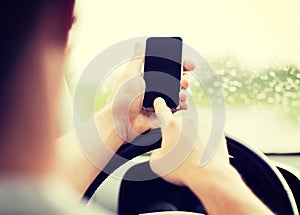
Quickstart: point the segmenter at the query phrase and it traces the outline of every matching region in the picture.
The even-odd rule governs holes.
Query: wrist
[[[189,177],[193,177],[187,185],[201,200],[207,210],[208,214],[233,214],[273,214],[271,210],[266,207],[252,192],[247,186],[244,182],[239,174],[232,166],[228,166],[217,171],[212,171],[209,173],[204,174],[199,170]]]
[[[206,195],[206,194],[211,192],[212,189],[218,189],[218,186],[224,186],[224,184],[228,183],[232,183],[236,184],[238,182],[242,182],[242,180],[240,176],[236,170],[230,165],[226,166],[223,166],[219,168],[205,167],[200,167],[198,166],[193,168],[186,176],[184,180],[185,185],[187,186],[193,191],[197,190],[197,192],[201,195]]]
[[[119,122],[114,122],[112,115],[112,108],[110,104],[108,104],[102,108],[95,116],[95,119],[98,131],[104,143],[113,151],[117,151],[120,146],[124,143],[124,141],[119,134],[117,129],[116,128],[117,126],[121,127],[121,125],[117,125],[115,124]]]

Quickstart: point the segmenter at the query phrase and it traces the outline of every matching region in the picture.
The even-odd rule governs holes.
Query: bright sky
[[[300,0],[253,0],[249,1],[229,0],[187,0],[183,1],[165,0],[131,0],[121,1],[77,0],[76,8],[78,19],[72,33],[72,47],[71,64],[73,69],[80,73],[93,57],[104,49],[117,42],[134,37],[163,35],[170,36],[181,36],[186,43],[196,49],[205,57],[217,56],[229,53],[235,54],[246,64],[253,65],[274,60],[288,60],[299,64],[300,54],[300,20],[298,16],[300,5]]]

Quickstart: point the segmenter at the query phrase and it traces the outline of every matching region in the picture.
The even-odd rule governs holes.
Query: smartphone
[[[146,84],[146,88],[143,103],[143,109],[148,110],[154,110],[153,104],[154,100],[158,97],[162,97],[166,102],[167,106],[172,110],[178,110],[180,106],[179,94],[181,87],[180,82],[182,75],[183,70],[182,61],[182,39],[179,37],[152,37],[147,39],[146,44],[146,49],[144,65],[144,79]]]

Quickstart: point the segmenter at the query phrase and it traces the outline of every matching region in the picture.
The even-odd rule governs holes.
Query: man
[[[74,0],[46,0],[16,1],[10,0],[1,3],[1,51],[0,72],[1,76],[0,93],[1,102],[0,157],[0,214],[98,214],[102,212],[95,209],[82,207],[76,203],[89,184],[110,159],[112,155],[104,153],[98,155],[103,158],[96,169],[82,153],[78,145],[74,131],[63,137],[55,143],[57,133],[56,106],[66,51],[67,37],[73,21]],[[178,168],[165,175],[161,170],[165,164],[160,162],[161,158],[169,159],[168,154],[176,144],[191,142],[189,135],[185,135],[183,139],[179,139],[180,129],[180,121],[174,118],[170,110],[162,99],[158,98],[154,101],[155,112],[162,126],[163,134],[162,147],[151,154],[151,169],[162,176],[166,180],[175,184],[187,186],[199,197],[204,204],[209,214],[273,214],[270,210],[249,190],[233,167],[229,163],[225,140],[210,163],[203,167],[198,166],[204,144],[199,135],[197,139],[197,145],[187,159]],[[143,49],[137,45],[135,56],[116,85],[112,98],[95,117],[100,135],[104,143],[114,152],[126,141],[117,134],[116,127],[124,133],[126,137],[134,138],[134,134],[127,132],[132,129],[137,133],[142,133],[150,128],[149,117],[143,114],[141,110],[142,96],[133,100],[129,93],[124,94],[122,102],[111,104],[115,94],[125,82],[134,76],[138,76],[135,87],[145,88],[144,83],[140,74],[143,58],[139,57]],[[112,122],[112,108],[120,108],[124,105],[131,104],[128,116],[120,116],[116,122]],[[183,126],[189,127],[192,133],[199,130],[205,135],[205,128],[197,128],[192,119],[187,123],[183,122]],[[186,106],[186,96],[181,93],[182,107]],[[184,79],[180,82],[185,90],[188,86],[188,81]],[[186,63],[185,67],[189,70],[194,69],[192,64]],[[72,188],[62,182],[56,178],[64,178]],[[197,183],[196,178],[201,178],[201,183]],[[128,124],[124,118],[129,118]]]

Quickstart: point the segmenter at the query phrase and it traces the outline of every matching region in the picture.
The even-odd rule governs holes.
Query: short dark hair
[[[1,30],[0,37],[0,78],[5,79],[9,74],[23,47],[29,37],[36,26],[42,14],[47,8],[51,8],[59,18],[60,22],[57,23],[57,31],[59,39],[64,43],[67,39],[69,30],[73,22],[73,13],[75,0],[3,0],[0,4],[0,26]]]
[[[7,122],[12,115],[14,110],[14,101],[18,100],[17,95],[18,91],[13,91],[14,87],[15,87],[12,82],[17,77],[25,77],[29,74],[23,74],[25,71],[17,71],[15,66],[19,61],[22,53],[30,38],[32,38],[34,32],[41,23],[42,18],[49,16],[50,20],[54,19],[55,21],[54,26],[42,26],[46,31],[50,32],[49,39],[51,39],[51,43],[64,43],[62,45],[66,45],[68,34],[73,22],[73,13],[75,0],[2,0],[0,3],[0,121],[0,136],[6,132]],[[55,23],[57,19],[59,22]]]

